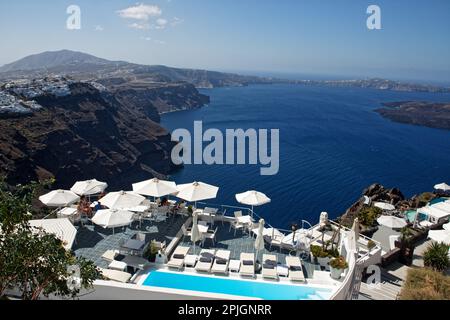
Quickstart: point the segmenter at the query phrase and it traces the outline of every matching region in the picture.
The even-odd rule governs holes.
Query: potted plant
[[[327,268],[329,263],[331,259],[329,252],[326,251],[321,248],[321,249],[318,253],[317,260],[320,266],[326,268]]]
[[[333,279],[338,280],[341,276],[344,270],[348,268],[348,264],[344,257],[340,256],[336,258],[335,258],[330,261],[330,275]]]
[[[310,248],[310,257],[312,262],[316,264],[318,264],[318,257],[319,257],[321,250],[322,252],[322,247],[320,246],[315,245],[311,245]]]
[[[193,209],[192,205],[189,205],[187,209],[189,216],[192,216],[193,214]]]
[[[158,255],[159,250],[155,242],[153,241],[152,240],[150,245],[144,254],[144,257],[148,259],[149,262],[155,262],[156,258],[157,253]]]

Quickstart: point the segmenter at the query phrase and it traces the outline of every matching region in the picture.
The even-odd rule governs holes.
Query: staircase
[[[360,292],[356,299],[363,300],[396,300],[400,292],[403,281],[393,276],[384,270],[382,268],[381,275],[381,283],[375,288],[370,287],[369,285],[361,281]]]

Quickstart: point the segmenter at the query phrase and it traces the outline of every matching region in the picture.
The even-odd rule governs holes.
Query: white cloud
[[[120,17],[128,19],[143,20],[147,21],[151,17],[156,17],[161,16],[162,12],[162,10],[156,5],[150,5],[142,4],[143,3],[132,6],[125,9],[117,11]]]
[[[184,19],[181,19],[177,17],[174,17],[171,22],[171,26],[175,27],[176,26],[184,22]]]
[[[159,26],[166,26],[168,22],[166,19],[160,18],[156,20],[156,24]]]
[[[151,25],[147,23],[143,23],[139,22],[140,23],[133,23],[128,26],[131,28],[141,30],[146,30],[150,29]]]
[[[104,31],[104,28],[102,26],[98,25],[95,26],[95,31],[100,31],[98,32]]]
[[[141,39],[146,41],[150,41],[153,39],[150,37],[141,37]]]

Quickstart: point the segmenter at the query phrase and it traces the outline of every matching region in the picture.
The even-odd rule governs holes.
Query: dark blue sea
[[[266,193],[273,201],[269,204],[259,207],[255,211],[273,225],[282,228],[303,219],[316,223],[321,211],[327,211],[332,218],[342,214],[361,194],[368,185],[377,182],[389,187],[399,187],[406,196],[426,191],[431,191],[434,185],[443,181],[450,182],[450,131],[396,123],[383,118],[374,111],[383,102],[409,100],[450,101],[450,94],[411,93],[352,88],[309,87],[290,85],[260,85],[238,88],[215,88],[201,91],[211,97],[211,104],[199,110],[170,113],[162,116],[162,125],[172,131],[177,128],[192,129],[194,120],[202,120],[204,128],[233,129],[240,128],[244,129],[253,128],[280,129],[280,170],[276,176],[260,176],[260,165],[188,165],[171,177],[178,183],[201,181],[220,186],[218,197],[212,203],[239,205],[233,196],[237,193],[253,189]]]

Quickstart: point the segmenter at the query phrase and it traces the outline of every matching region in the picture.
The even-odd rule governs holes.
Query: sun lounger
[[[253,253],[241,253],[240,257],[241,265],[240,270],[240,274],[243,276],[247,276],[254,277],[255,275],[255,265],[254,260],[255,262],[255,257]]]
[[[110,262],[114,261],[117,256],[119,255],[119,251],[117,250],[107,250],[102,256],[102,258]]]
[[[228,268],[231,252],[227,250],[219,250],[216,252],[214,264],[211,269],[211,272],[215,273],[226,274],[228,273]]]
[[[289,277],[292,281],[305,282],[305,279],[301,262],[300,258],[298,257],[287,256],[286,259],[286,263],[289,268]]]
[[[196,265],[195,270],[199,272],[210,272],[214,261],[215,255],[215,250],[211,250],[203,249],[200,253],[198,261]]]
[[[115,281],[117,282],[126,283],[130,280],[132,276],[131,274],[126,272],[109,269],[100,269],[100,270],[102,273],[103,277],[109,280]]]
[[[277,268],[277,259],[276,255],[263,254],[262,274],[263,278],[272,279],[278,279]]]
[[[187,254],[190,248],[188,247],[178,246],[175,250],[171,257],[171,258],[167,264],[168,268],[182,269],[184,265],[184,261]]]

